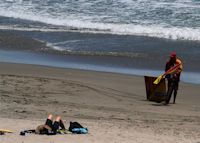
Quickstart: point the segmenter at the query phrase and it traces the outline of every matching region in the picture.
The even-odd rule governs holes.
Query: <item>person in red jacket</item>
[[[181,62],[180,58],[177,57],[175,52],[173,52],[170,54],[170,58],[168,62],[166,63],[165,70],[166,71],[173,67],[177,65],[180,65],[178,69],[171,73],[167,75],[166,76],[167,80],[168,78],[168,85],[167,94],[166,103],[167,105],[170,101],[172,93],[174,92],[174,98],[173,103],[175,104],[176,97],[179,84],[181,72],[182,72],[183,67],[182,60]]]

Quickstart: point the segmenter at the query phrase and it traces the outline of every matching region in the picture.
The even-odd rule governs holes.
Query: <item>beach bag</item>
[[[80,123],[76,122],[70,122],[69,131],[73,133],[80,134],[87,134],[88,133],[88,129],[83,127]]]

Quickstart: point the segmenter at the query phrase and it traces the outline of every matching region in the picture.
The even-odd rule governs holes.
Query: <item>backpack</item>
[[[88,133],[88,129],[83,127],[80,123],[76,122],[70,122],[70,125],[68,130],[73,133],[80,134],[84,134]]]

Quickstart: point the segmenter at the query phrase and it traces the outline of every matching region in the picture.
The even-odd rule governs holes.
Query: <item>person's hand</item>
[[[175,75],[174,73],[173,78],[177,78],[178,77],[176,73]]]
[[[170,74],[168,74],[164,77],[166,78],[170,78]]]

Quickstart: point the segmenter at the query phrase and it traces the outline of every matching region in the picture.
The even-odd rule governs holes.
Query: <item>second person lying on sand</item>
[[[57,116],[55,119],[55,121],[53,121],[53,115],[51,114],[49,115],[48,116],[48,117],[45,123],[46,124],[40,125],[38,126],[35,131],[36,134],[41,134],[54,135],[61,132],[59,132],[60,130],[60,129],[65,131],[65,127],[63,121],[61,120],[61,116]]]

